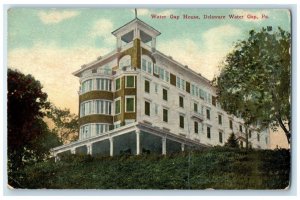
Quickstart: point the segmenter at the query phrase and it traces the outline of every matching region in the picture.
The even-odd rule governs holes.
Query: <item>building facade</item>
[[[116,37],[116,47],[114,51],[90,63],[84,65],[73,74],[80,79],[79,102],[80,129],[78,141],[51,149],[54,156],[64,153],[83,153],[95,155],[118,155],[123,153],[136,154],[156,152],[163,154],[183,151],[190,148],[202,148],[219,145],[224,145],[231,133],[235,133],[240,145],[246,147],[246,131],[242,119],[228,114],[221,108],[216,99],[216,90],[207,79],[200,74],[181,64],[171,57],[164,54],[156,49],[156,39],[161,33],[136,17],[135,19],[111,33]],[[269,130],[257,132],[253,126],[248,133],[249,146],[255,148],[268,148],[269,142]]]

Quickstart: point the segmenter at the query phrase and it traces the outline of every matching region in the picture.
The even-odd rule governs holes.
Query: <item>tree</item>
[[[231,133],[226,143],[225,144],[226,147],[237,148],[239,147],[238,141],[237,140],[234,134],[235,133]]]
[[[42,91],[42,87],[39,81],[35,80],[33,76],[29,75],[25,75],[16,70],[8,69],[8,85],[7,102],[8,108],[7,112],[8,120],[8,172],[9,184],[15,187],[19,187],[18,182],[20,178],[18,174],[24,167],[28,163],[45,159],[49,153],[49,149],[60,144],[57,139],[56,135],[49,130],[47,124],[42,120],[45,115],[45,110],[49,108],[49,104],[47,101],[47,94]]]
[[[239,41],[232,52],[228,54],[225,61],[221,67],[221,72],[215,83],[218,89],[218,99],[223,109],[230,113],[243,118],[245,122],[246,128],[258,122],[259,126],[256,127],[267,128],[269,127],[275,130],[280,126],[285,133],[288,143],[290,143],[291,131],[291,117],[290,113],[291,87],[291,83],[290,79],[291,73],[291,56],[290,52],[291,40],[290,34],[279,27],[277,31],[268,31],[264,28],[258,32],[251,29],[248,40]]]
[[[78,137],[78,131],[79,127],[78,116],[74,114],[71,114],[69,109],[61,109],[52,104],[51,103],[50,110],[47,115],[47,116],[54,124],[52,131],[56,133],[59,138],[61,142],[66,143],[71,141],[75,141]]]

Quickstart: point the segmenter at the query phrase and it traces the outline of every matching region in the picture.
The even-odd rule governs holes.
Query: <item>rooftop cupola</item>
[[[131,21],[112,32],[112,34],[116,37],[117,41],[117,49],[120,50],[122,46],[123,46],[131,42],[136,39],[138,39],[143,43],[147,44],[151,42],[151,45],[152,51],[155,51],[156,45],[156,37],[161,34],[161,33],[146,23],[140,20],[137,16],[137,10],[135,10],[135,18]]]

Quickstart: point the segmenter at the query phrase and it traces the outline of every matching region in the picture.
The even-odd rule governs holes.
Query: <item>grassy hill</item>
[[[23,175],[22,186],[26,188],[72,188],[81,189],[85,188],[96,189],[205,189],[209,188],[220,189],[283,189],[289,186],[290,164],[290,152],[287,150],[263,150],[247,151],[238,149],[210,148],[202,151],[165,156],[157,155],[126,156],[114,157],[98,158],[80,155],[74,155],[62,158],[62,161],[56,163],[51,160],[27,167]]]

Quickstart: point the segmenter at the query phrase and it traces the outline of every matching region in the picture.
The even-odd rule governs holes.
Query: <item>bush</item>
[[[271,151],[269,150],[259,150],[247,151],[240,149],[218,147],[196,151],[165,156],[153,154],[136,156],[100,157],[93,157],[85,155],[66,155],[62,157],[61,161],[56,163],[52,160],[42,162],[26,168],[24,172],[24,184],[28,188],[71,189],[84,189],[88,188],[93,189],[204,189],[208,188],[223,189],[281,189],[286,188],[289,184],[290,162],[290,152],[286,150]]]

